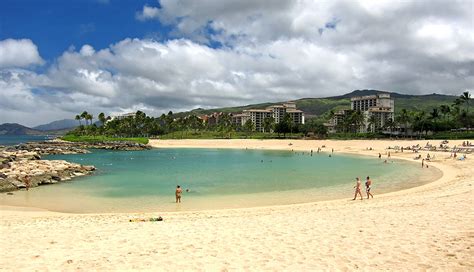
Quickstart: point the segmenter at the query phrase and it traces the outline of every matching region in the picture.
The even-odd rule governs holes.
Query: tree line
[[[380,122],[375,115],[370,115],[366,121],[362,111],[347,110],[341,118],[340,122],[337,123],[336,130],[345,133],[357,133],[362,125],[367,123],[370,132],[376,133],[380,133],[384,131],[390,134],[396,129],[401,130],[406,137],[410,129],[414,134],[419,135],[427,134],[429,132],[434,132],[449,131],[464,128],[471,128],[474,124],[474,114],[470,111],[471,96],[469,92],[465,92],[454,100],[452,104],[446,104],[435,107],[430,111],[418,110],[410,110],[403,109],[392,119],[386,119],[383,126],[376,125]],[[335,116],[334,111],[330,111],[329,120]]]
[[[448,131],[460,129],[471,129],[474,125],[474,113],[470,111],[471,96],[469,92],[465,92],[454,100],[451,105],[446,104],[435,107],[432,110],[428,112],[421,110],[417,110],[409,111],[403,108],[400,113],[396,116],[394,121],[395,125],[401,127],[406,136],[410,127],[414,132],[420,135],[425,134],[430,131],[435,132]]]
[[[102,135],[116,137],[152,137],[172,133],[175,137],[186,138],[189,133],[210,132],[216,132],[223,138],[229,138],[233,132],[241,132],[249,136],[255,132],[255,125],[250,119],[242,125],[232,123],[231,113],[219,113],[213,122],[209,121],[204,121],[199,117],[193,114],[180,118],[176,118],[172,111],[157,117],[147,116],[144,112],[138,111],[132,115],[112,118],[101,112],[97,117],[98,121],[94,123],[94,116],[86,111],[74,116],[80,125],[69,134],[80,135]],[[375,126],[378,121],[373,115],[367,121],[370,131],[377,133],[387,130],[391,132],[395,129],[400,129],[408,136],[409,128],[419,135],[429,131],[436,132],[462,128],[471,128],[474,124],[474,114],[470,110],[471,96],[469,92],[465,92],[450,105],[443,105],[434,108],[429,112],[418,110],[409,111],[403,108],[393,119],[384,120],[386,124],[382,127]],[[314,118],[309,120],[304,124],[295,124],[291,119],[290,115],[286,114],[277,124],[273,117],[268,117],[263,120],[263,133],[286,137],[288,134],[311,135],[318,137],[325,137],[328,131],[324,120]],[[347,111],[342,121],[338,123],[338,131],[353,133],[357,133],[360,127],[366,122],[364,114],[359,111]],[[329,119],[335,115],[332,110]]]
[[[190,133],[207,132],[211,131],[219,134],[224,138],[228,137],[235,132],[241,132],[249,136],[256,131],[255,125],[251,120],[247,120],[243,125],[234,124],[230,113],[219,113],[214,121],[206,121],[195,115],[190,115],[176,119],[172,111],[157,117],[147,116],[143,111],[137,111],[134,115],[120,116],[113,118],[102,113],[98,114],[98,122],[93,122],[94,116],[86,111],[82,113],[75,116],[79,126],[75,129],[69,132],[69,134],[76,135],[101,135],[115,137],[152,137],[167,134],[173,134],[177,137],[184,138]],[[310,123],[303,125],[293,123],[288,113],[279,123],[275,123],[274,117],[268,117],[263,120],[263,127],[266,134],[275,133],[284,137],[288,134],[295,133],[309,132],[314,124]]]

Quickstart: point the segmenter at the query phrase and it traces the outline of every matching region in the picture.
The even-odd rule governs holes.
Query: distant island
[[[63,135],[65,134],[73,128],[64,129],[48,130],[40,130],[31,128],[15,123],[5,123],[0,125],[0,136],[3,135],[29,135],[33,136],[52,135]]]

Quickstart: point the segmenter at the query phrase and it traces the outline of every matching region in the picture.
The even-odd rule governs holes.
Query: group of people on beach
[[[359,194],[361,201],[363,198],[361,190],[361,182],[359,177],[356,177],[356,185],[354,186],[355,190],[355,194],[353,200],[356,200],[357,196]],[[371,196],[373,199],[373,196],[371,192],[370,193],[371,189],[372,182],[369,176],[367,176],[365,184],[366,188],[367,199],[369,199]]]

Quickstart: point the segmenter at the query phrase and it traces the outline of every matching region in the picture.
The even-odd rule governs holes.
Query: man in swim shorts
[[[367,176],[367,179],[365,184],[366,188],[367,198],[368,200],[370,195],[373,199],[373,195],[370,193],[372,181],[371,181],[369,176]]]

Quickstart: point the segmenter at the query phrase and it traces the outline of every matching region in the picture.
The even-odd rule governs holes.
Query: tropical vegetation
[[[465,92],[452,102],[433,107],[429,111],[413,109],[409,110],[403,108],[398,110],[393,120],[386,120],[384,127],[376,127],[377,119],[373,116],[367,120],[370,133],[360,133],[360,127],[365,121],[363,112],[348,110],[342,122],[338,122],[338,133],[329,135],[325,123],[334,116],[334,109],[327,115],[308,118],[304,124],[294,124],[287,113],[278,124],[273,118],[264,118],[263,123],[263,132],[256,132],[254,123],[250,120],[241,125],[233,124],[231,114],[227,112],[220,112],[214,120],[207,120],[191,112],[189,115],[175,114],[171,111],[158,117],[147,116],[144,112],[140,111],[129,115],[112,118],[101,112],[97,117],[98,121],[94,123],[94,116],[85,111],[75,116],[80,126],[67,134],[64,139],[89,141],[100,140],[134,139],[138,141],[149,138],[160,138],[164,139],[179,138],[269,138],[295,138],[308,137],[323,138],[327,137],[336,138],[360,138],[391,137],[397,130],[397,135],[401,137],[438,137],[435,135],[443,135],[447,137],[457,137],[461,131],[466,138],[472,138],[474,133],[471,129],[474,125],[474,112],[470,110],[472,97],[469,92]]]

